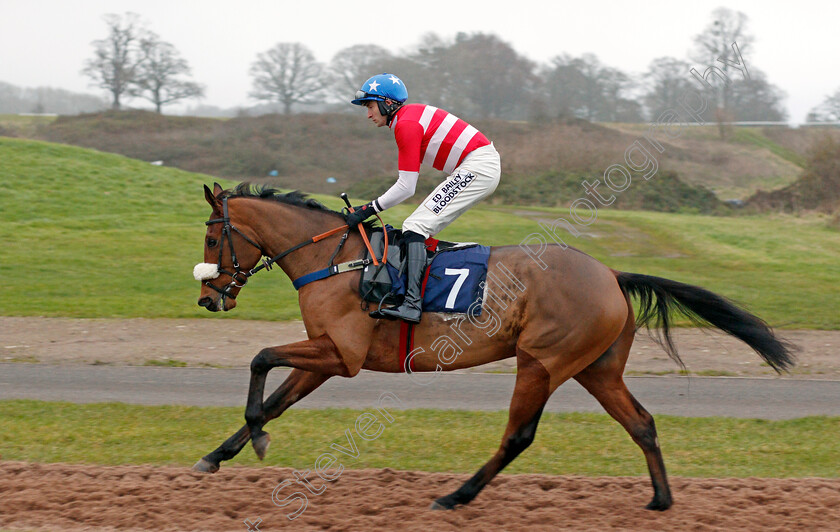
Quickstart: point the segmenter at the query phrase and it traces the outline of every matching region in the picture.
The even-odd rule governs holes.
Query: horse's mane
[[[298,190],[284,193],[268,184],[253,184],[249,182],[242,182],[232,189],[225,190],[219,195],[219,199],[245,197],[250,198],[265,199],[308,209],[322,212],[339,217],[344,220],[344,214],[333,210],[316,200],[307,196],[308,195]],[[371,230],[375,228],[378,224],[373,221],[368,221],[363,223],[366,229]]]

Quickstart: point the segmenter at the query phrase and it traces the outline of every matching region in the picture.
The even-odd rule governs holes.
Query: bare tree
[[[731,105],[733,87],[731,82],[736,80],[730,64],[740,62],[741,57],[748,52],[755,38],[747,32],[748,17],[743,13],[721,7],[714,10],[711,15],[712,19],[703,31],[694,38],[695,49],[691,59],[706,66],[705,74],[710,72],[706,87],[712,95],[715,106],[714,112],[719,128],[721,138],[728,136],[728,130],[723,123],[734,120],[734,115]],[[707,70],[712,67],[724,73],[723,79],[713,70]],[[748,78],[747,70],[740,71]]]
[[[573,116],[591,121],[622,121],[633,122],[641,120],[641,109],[639,104],[628,97],[628,92],[636,85],[629,76],[618,70],[601,64],[594,54],[585,54],[577,58],[564,54],[553,59],[550,66],[543,71],[543,92],[546,99],[546,109],[556,116]]]
[[[452,76],[447,72],[438,69],[437,63],[446,48],[452,45],[452,41],[446,41],[433,33],[425,33],[415,47],[401,55],[395,55],[374,65],[374,71],[395,73],[405,82],[409,93],[408,97],[410,102],[420,102],[456,112],[451,105],[452,97],[449,80]]]
[[[123,16],[108,14],[103,17],[109,29],[109,34],[107,38],[93,41],[92,44],[95,48],[94,58],[87,60],[82,73],[89,77],[93,81],[92,85],[102,88],[110,92],[112,101],[111,108],[118,111],[122,104],[121,99],[123,95],[127,95],[131,85],[134,81],[137,69],[144,58],[139,42],[150,34],[141,21],[139,15],[132,13],[127,13]]]
[[[328,83],[322,64],[318,63],[309,49],[300,43],[279,43],[268,51],[259,54],[249,70],[253,78],[253,89],[249,95],[255,99],[268,102],[278,102],[283,105],[285,114],[291,114],[293,104],[309,104],[317,102],[325,92]]]
[[[144,60],[136,67],[133,85],[128,92],[132,95],[143,98],[153,103],[158,114],[162,113],[162,106],[187,98],[201,98],[204,94],[204,87],[198,83],[186,80],[180,76],[190,75],[190,68],[187,61],[183,59],[172,44],[159,40],[155,35],[148,35],[140,44]]]
[[[840,88],[831,96],[827,97],[823,104],[824,111],[826,116],[826,121],[840,121]]]
[[[689,73],[690,66],[688,62],[669,57],[660,57],[651,62],[644,76],[647,89],[642,97],[650,120],[655,121],[667,109],[673,110],[678,109],[678,100],[689,91],[696,88],[691,84]]]
[[[546,112],[553,117],[584,117],[583,103],[586,91],[586,80],[575,60],[568,53],[553,58],[548,66],[544,67],[541,77],[543,81],[542,90],[546,100],[544,107]]]
[[[787,119],[787,112],[782,104],[786,96],[782,90],[767,81],[765,74],[755,67],[750,68],[750,78],[745,80],[737,80],[733,82],[730,100],[732,114],[737,121],[783,121]]]
[[[812,122],[840,122],[840,88],[838,88],[833,95],[827,96],[822,103],[815,107],[809,112],[807,121]]]
[[[704,30],[694,38],[695,48],[691,59],[705,65],[716,65],[728,74],[730,69],[729,65],[724,62],[718,63],[719,58],[735,60],[731,44],[736,41],[742,55],[749,51],[755,38],[747,31],[748,17],[742,12],[736,12],[724,7],[719,7],[711,13],[711,20]]]
[[[480,33],[470,34],[460,33],[456,36],[454,44],[448,47],[438,47],[433,55],[437,55],[433,62],[440,72],[448,74],[445,80],[452,107],[463,110],[467,115],[476,115],[481,118],[507,118],[524,117],[527,113],[527,104],[530,100],[536,80],[534,63],[516,52],[511,46],[494,35]]]
[[[345,102],[350,98],[366,79],[385,70],[385,65],[392,57],[391,53],[384,48],[376,45],[355,45],[336,52],[329,65],[329,73],[331,78],[330,91],[336,100]]]
[[[831,96],[827,97],[823,104],[827,117],[828,121],[840,121],[840,88]]]
[[[612,122],[642,122],[641,104],[634,98],[624,97],[631,93],[637,86],[636,81],[629,75],[615,68],[604,67],[599,74],[601,90],[604,96],[602,107],[599,114],[601,120]]]

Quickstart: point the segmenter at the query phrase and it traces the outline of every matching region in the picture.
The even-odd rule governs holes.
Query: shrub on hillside
[[[834,212],[834,213],[829,220],[827,226],[832,229],[840,230],[840,207]]]
[[[827,133],[816,140],[808,154],[806,172],[795,182],[788,186],[778,190],[768,192],[760,191],[747,200],[747,204],[756,210],[807,211],[811,210],[829,213],[836,211],[840,205],[840,140]]]
[[[681,180],[675,172],[663,171],[646,181],[643,177],[634,176],[634,180],[628,189],[617,195],[616,208],[638,210],[647,210],[667,212],[720,213],[728,212],[728,208],[717,197],[713,192],[701,186],[693,186]]]

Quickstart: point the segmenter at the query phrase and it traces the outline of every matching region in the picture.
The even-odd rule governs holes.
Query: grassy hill
[[[65,145],[0,137],[0,183],[3,193],[0,240],[0,275],[6,282],[0,294],[1,314],[82,317],[177,317],[236,318],[277,320],[299,317],[296,293],[282,271],[276,270],[256,277],[238,299],[238,309],[221,316],[196,307],[199,288],[191,273],[193,265],[202,261],[202,241],[209,210],[203,198],[202,184],[213,182],[213,177],[157,166],[120,156]],[[624,211],[599,211],[598,218],[579,239],[571,238],[567,241],[617,269],[652,274],[701,285],[736,299],[775,325],[835,329],[840,327],[840,233],[826,228],[824,218],[777,215],[732,217]],[[475,207],[440,235],[446,239],[480,241],[487,244],[516,244],[538,229],[537,221],[552,221],[565,210],[490,206]],[[385,221],[398,226],[415,205],[402,205],[386,212]],[[319,196],[321,200],[336,210],[343,203],[334,196]],[[632,185],[645,188],[651,182]]]
[[[769,190],[790,184],[800,176],[805,166],[805,155],[811,143],[811,133],[805,129],[742,127],[735,128],[731,137],[725,140],[720,139],[717,127],[713,125],[682,127],[678,138],[664,142],[663,165],[678,172],[684,181],[695,186],[705,186],[715,192],[720,199],[743,199],[760,189]],[[650,127],[646,124],[604,124],[608,127],[630,134],[643,135]],[[790,141],[807,138],[806,142],[782,145],[774,140],[780,138]],[[656,137],[663,140],[664,134],[660,131]],[[776,132],[786,132],[782,136]]]
[[[152,317],[197,316],[190,306],[198,295],[198,285],[191,278],[192,265],[203,260],[201,245],[209,209],[203,199],[202,184],[213,181],[209,177],[157,166],[124,157],[58,144],[0,138],[0,180],[4,194],[2,214],[4,230],[0,236],[0,276],[10,282],[0,295],[0,312],[6,315],[34,315],[87,317]]]
[[[29,115],[7,114],[0,114],[0,136],[32,138],[38,135],[38,131],[46,127],[57,119],[57,115]]]
[[[359,186],[359,190],[379,189],[395,175],[396,148],[391,134],[368,123],[359,113],[242,117],[227,120],[159,115],[139,110],[64,117],[31,125],[0,117],[0,127],[26,137],[89,147],[148,161],[163,160],[169,166],[237,180],[263,178],[275,170],[283,186],[321,193],[333,193]],[[593,124],[580,120],[521,123],[493,120],[475,122],[495,143],[502,155],[504,184],[495,197],[502,202],[524,202],[552,206],[567,204],[584,192],[579,182],[600,177],[611,164],[623,162],[625,150],[648,131],[648,124]],[[769,190],[788,185],[801,176],[805,153],[810,145],[813,130],[778,128],[736,128],[730,140],[719,140],[715,126],[683,128],[680,138],[666,140],[661,131],[657,135],[665,150],[657,156],[661,172],[672,176],[685,186],[714,192],[720,200],[745,198],[760,189]],[[659,208],[627,199],[619,208]],[[423,174],[431,180],[440,180],[440,173],[431,170]],[[539,191],[531,196],[516,194],[517,190]],[[684,202],[691,194],[680,199],[687,208],[699,208]],[[326,183],[327,177],[336,177],[337,184]]]
[[[795,212],[809,210],[836,214],[832,225],[837,226],[836,221],[840,214],[840,135],[836,139],[827,133],[816,139],[808,155],[806,169],[803,175],[790,185],[773,191],[759,191],[746,200],[747,207],[758,210]]]

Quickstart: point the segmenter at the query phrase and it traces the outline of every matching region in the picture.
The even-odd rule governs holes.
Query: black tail
[[[702,288],[658,277],[631,273],[617,272],[617,280],[620,287],[629,295],[638,297],[640,306],[636,321],[637,325],[657,328],[658,340],[669,356],[684,368],[670,335],[671,311],[675,311],[687,317],[696,324],[703,327],[714,326],[745,342],[759,354],[763,360],[780,373],[794,365],[793,345],[777,337],[767,323],[721,296]]]

